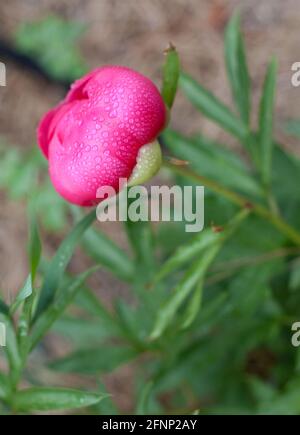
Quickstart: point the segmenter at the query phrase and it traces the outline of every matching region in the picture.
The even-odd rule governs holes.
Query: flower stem
[[[163,165],[177,174],[188,178],[209,188],[216,193],[219,194],[238,206],[251,209],[253,213],[269,222],[290,240],[296,245],[300,245],[300,233],[281,218],[279,215],[272,212],[262,205],[254,202],[235,192],[221,185],[217,182],[206,177],[198,174],[185,166],[176,165],[164,160]]]

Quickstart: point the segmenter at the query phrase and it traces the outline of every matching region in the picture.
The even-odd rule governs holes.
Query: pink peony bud
[[[140,160],[146,156],[146,163],[149,144],[154,141],[166,124],[167,114],[165,105],[159,92],[153,83],[146,77],[128,68],[119,66],[107,66],[93,71],[74,83],[66,97],[59,105],[47,113],[40,122],[38,129],[38,143],[44,154],[49,161],[49,170],[51,179],[56,190],[69,202],[83,206],[90,206],[98,203],[96,196],[97,190],[103,186],[111,186],[118,192],[119,178],[129,179],[134,171],[134,178],[141,181],[141,174],[136,175],[136,167],[145,169],[145,165]],[[149,175],[158,169],[153,157],[153,150],[157,150],[157,144],[155,144],[148,160],[152,166],[149,170]],[[139,150],[146,145],[143,154]]]

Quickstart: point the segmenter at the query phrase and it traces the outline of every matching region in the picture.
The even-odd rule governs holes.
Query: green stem
[[[269,206],[270,211],[275,215],[280,216],[280,212],[276,199],[270,190],[268,189],[266,192],[266,196],[267,202]]]
[[[210,285],[217,283],[231,276],[231,275],[242,267],[258,265],[278,258],[281,258],[293,255],[300,255],[300,249],[297,247],[293,247],[291,248],[282,248],[259,255],[258,256],[244,257],[237,259],[222,262],[218,264],[211,268],[212,275],[207,278],[206,283]]]
[[[226,198],[231,202],[241,207],[250,209],[258,216],[268,221],[283,234],[296,245],[300,245],[300,233],[286,222],[279,216],[266,208],[262,205],[249,200],[249,199],[221,185],[217,182],[206,177],[196,173],[192,170],[185,167],[174,165],[170,162],[164,161],[163,164],[166,168],[170,169],[177,174],[188,178],[209,188],[215,192]]]

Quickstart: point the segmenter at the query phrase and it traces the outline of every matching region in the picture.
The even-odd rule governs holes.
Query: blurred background
[[[138,70],[152,79],[160,86],[164,50],[170,41],[176,46],[180,56],[182,68],[194,77],[227,104],[231,105],[230,91],[226,81],[223,50],[223,31],[234,9],[240,9],[253,91],[252,95],[254,107],[257,107],[267,63],[273,53],[279,60],[275,126],[276,133],[288,150],[300,155],[300,144],[283,133],[282,125],[289,117],[298,117],[300,90],[291,86],[291,66],[300,57],[299,38],[300,16],[299,0],[227,0],[102,0],[11,0],[0,4],[0,59],[7,66],[7,86],[0,89],[0,137],[2,149],[17,149],[20,155],[29,152],[36,144],[36,127],[41,116],[64,96],[69,83],[89,69],[106,64],[123,64]],[[30,186],[30,175],[26,175],[21,186],[15,186],[11,196],[4,188],[0,192],[0,288],[14,295],[26,277],[28,268],[26,252],[27,238],[26,204],[22,197],[23,190]],[[238,146],[233,139],[214,124],[197,113],[189,102],[179,93],[173,110],[172,127],[184,133],[201,132],[218,141],[226,143],[233,150]],[[103,377],[107,391],[113,395],[118,406],[122,412],[130,412],[133,407],[133,380],[136,373],[136,366],[133,362]],[[108,272],[100,270],[92,280],[91,286],[109,308],[117,296],[130,301],[130,293],[126,285],[116,279]],[[44,231],[44,248],[46,255],[51,255],[68,227],[64,219],[63,204],[59,203],[57,214],[52,216],[50,209],[47,220],[49,231]],[[42,351],[35,356],[41,364],[39,370],[43,371],[43,360],[64,355],[70,346],[68,340],[53,332],[46,338]],[[93,387],[93,381],[70,374],[58,375],[47,371],[44,375],[48,384]],[[118,223],[102,225],[102,230],[122,247],[128,249],[126,238]],[[76,272],[82,270],[90,262],[82,251],[78,251],[71,263],[71,271]],[[16,157],[11,155],[3,167],[2,163],[0,177]],[[45,207],[53,208],[51,194]]]

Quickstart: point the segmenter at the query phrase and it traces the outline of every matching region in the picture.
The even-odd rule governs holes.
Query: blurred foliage
[[[286,133],[297,138],[300,138],[300,120],[295,119],[291,119],[287,121],[285,125],[285,129]]]
[[[54,16],[50,16],[38,22],[28,23],[21,26],[16,35],[16,47],[23,53],[33,58],[55,79],[72,81],[78,78],[87,72],[87,67],[85,62],[78,50],[76,43],[85,30],[84,25],[80,23],[65,21]]]
[[[4,144],[3,138],[0,145],[0,188],[4,188],[12,200],[24,200],[28,203],[29,207],[34,206],[38,216],[42,221],[46,229],[54,231],[61,231],[65,226],[68,206],[56,193],[49,179],[46,161],[37,148],[33,149],[27,153],[16,148]]]
[[[102,385],[100,394],[39,387],[15,392],[28,355],[50,329],[68,340],[73,349],[63,357],[49,362],[49,370],[61,373],[80,373],[97,382],[103,373],[112,373],[120,366],[134,361],[135,403],[133,411],[137,414],[199,413],[204,414],[300,414],[300,348],[291,346],[292,323],[300,320],[300,235],[297,230],[300,226],[300,160],[285,151],[274,139],[272,128],[276,81],[276,64],[273,60],[268,67],[262,92],[257,130],[251,130],[249,124],[251,112],[251,85],[239,19],[236,14],[227,26],[225,37],[225,60],[235,108],[230,109],[194,79],[185,73],[180,73],[179,86],[198,111],[239,140],[242,153],[234,153],[225,146],[199,134],[186,136],[170,127],[163,133],[162,140],[169,154],[177,158],[177,165],[167,164],[179,186],[201,184],[206,186],[205,209],[206,227],[196,235],[184,231],[184,222],[161,223],[153,228],[150,223],[128,221],[124,225],[131,252],[127,253],[96,228],[90,228],[95,217],[92,213],[83,217],[78,209],[72,208],[75,227],[64,240],[50,262],[40,261],[40,247],[36,220],[31,221],[30,264],[31,273],[11,307],[0,301],[1,320],[7,323],[9,345],[6,349],[10,370],[7,378],[0,372],[0,396],[5,404],[26,412],[41,409],[89,407],[87,412],[115,414],[119,413],[113,396],[100,402],[106,393]],[[35,151],[24,157],[16,149],[1,150],[0,184],[13,198],[34,197],[41,223],[52,228],[61,228],[65,220],[67,206],[59,199],[43,176],[45,164]],[[128,284],[132,300],[117,299],[109,310],[84,282],[96,269],[92,268],[76,276],[67,274],[67,267],[77,243],[81,243],[97,266],[105,267],[114,275]],[[164,70],[164,92],[167,103],[172,106],[180,66],[173,47],[171,57],[167,58]],[[57,38],[61,42],[68,31],[73,45],[75,33],[67,25]],[[12,313],[18,309],[22,320],[17,329],[13,327]],[[289,124],[289,133],[299,136],[299,122]],[[40,384],[39,374],[34,372],[30,374],[30,383]],[[189,166],[178,166],[179,159],[188,160]],[[45,45],[45,57],[51,59]],[[39,280],[34,280],[37,266]],[[55,216],[49,222],[49,211]],[[71,61],[68,68],[75,70]]]

